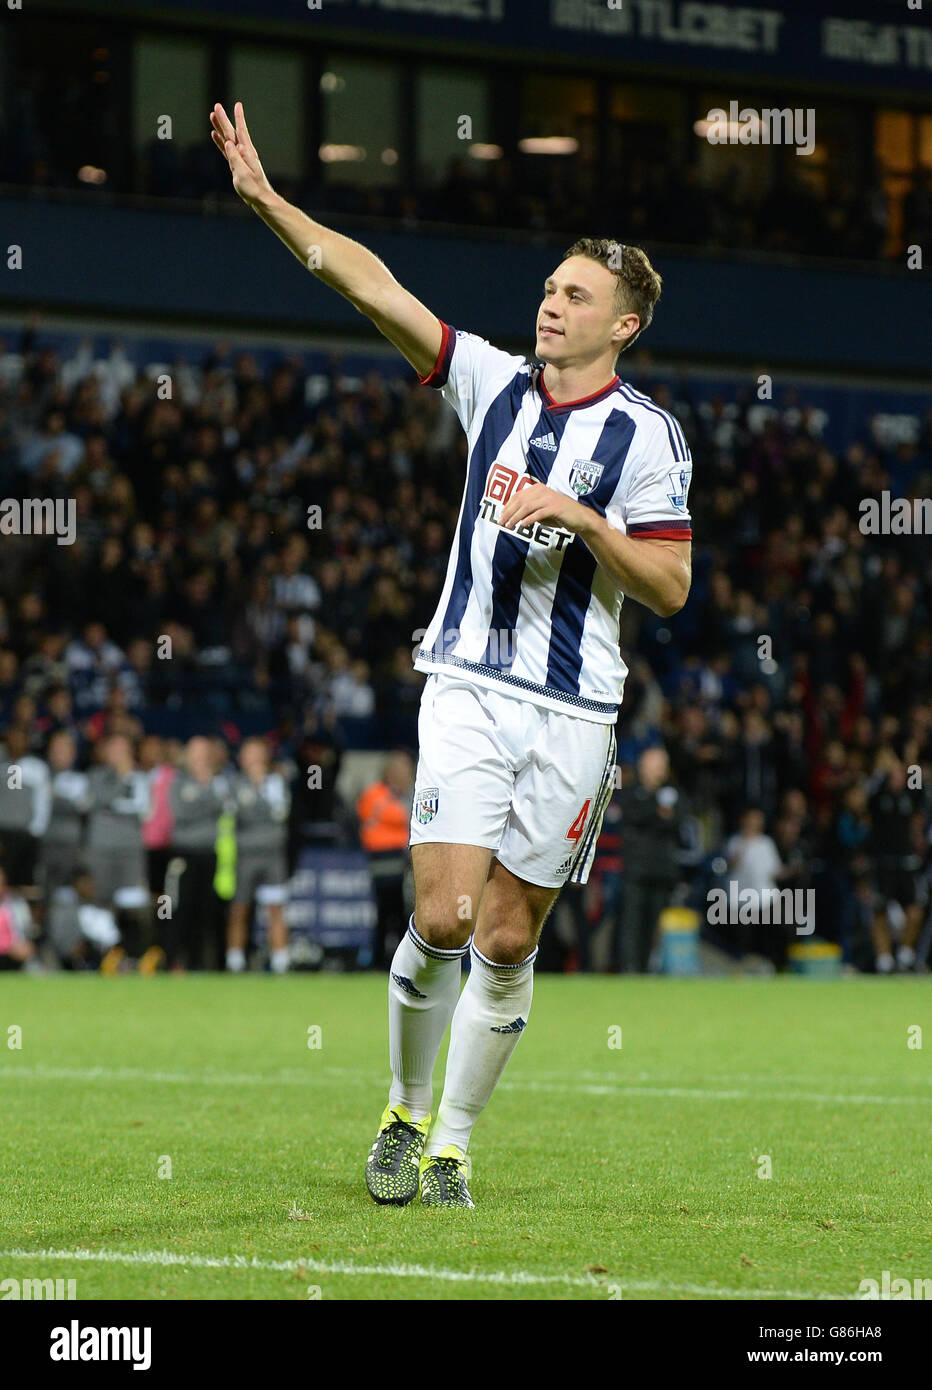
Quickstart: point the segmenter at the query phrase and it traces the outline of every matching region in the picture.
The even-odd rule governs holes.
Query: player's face
[[[253,780],[262,780],[267,772],[267,762],[265,750],[261,745],[249,743],[243,745],[240,756],[240,762],[243,772]]]
[[[618,322],[614,301],[616,282],[613,273],[598,262],[582,256],[573,256],[564,261],[545,282],[544,295],[537,317],[537,355],[543,361],[561,365],[590,361],[604,353],[611,347],[612,333]]]

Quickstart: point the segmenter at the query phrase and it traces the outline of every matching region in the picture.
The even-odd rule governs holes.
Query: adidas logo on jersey
[[[506,1034],[520,1033],[526,1026],[526,1021],[520,1016],[507,1025],[491,1027],[491,1031]]]
[[[545,436],[530,440],[531,444],[551,452],[557,452],[558,445],[552,432],[548,432]]]

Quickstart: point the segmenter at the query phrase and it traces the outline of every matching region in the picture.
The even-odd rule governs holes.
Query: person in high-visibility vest
[[[360,843],[368,853],[377,907],[376,939],[373,959],[376,966],[387,969],[392,955],[407,926],[403,889],[409,839],[409,828],[414,780],[414,762],[405,751],[395,751],[386,760],[381,779],[365,788],[356,803]]]

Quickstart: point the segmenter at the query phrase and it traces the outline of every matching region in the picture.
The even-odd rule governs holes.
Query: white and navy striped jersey
[[[543,367],[500,350],[478,337],[443,324],[442,344],[434,370],[420,381],[440,389],[455,409],[469,441],[466,482],[443,593],[415,658],[418,671],[452,671],[476,684],[598,722],[615,723],[628,671],[619,651],[619,620],[623,595],[583,541],[562,527],[537,525],[504,531],[497,520],[512,493],[533,479],[574,497],[632,536],[691,539],[687,497],[693,463],[681,428],[673,417],[616,377],[603,389],[579,401],[554,403],[543,382]]]

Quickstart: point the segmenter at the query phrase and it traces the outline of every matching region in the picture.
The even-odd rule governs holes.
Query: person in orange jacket
[[[408,855],[409,828],[414,780],[414,763],[409,754],[399,750],[390,754],[386,760],[381,779],[364,788],[356,803],[360,843],[368,853],[377,907],[377,919],[373,963],[380,968],[387,968],[395,949],[408,925],[403,890]]]

